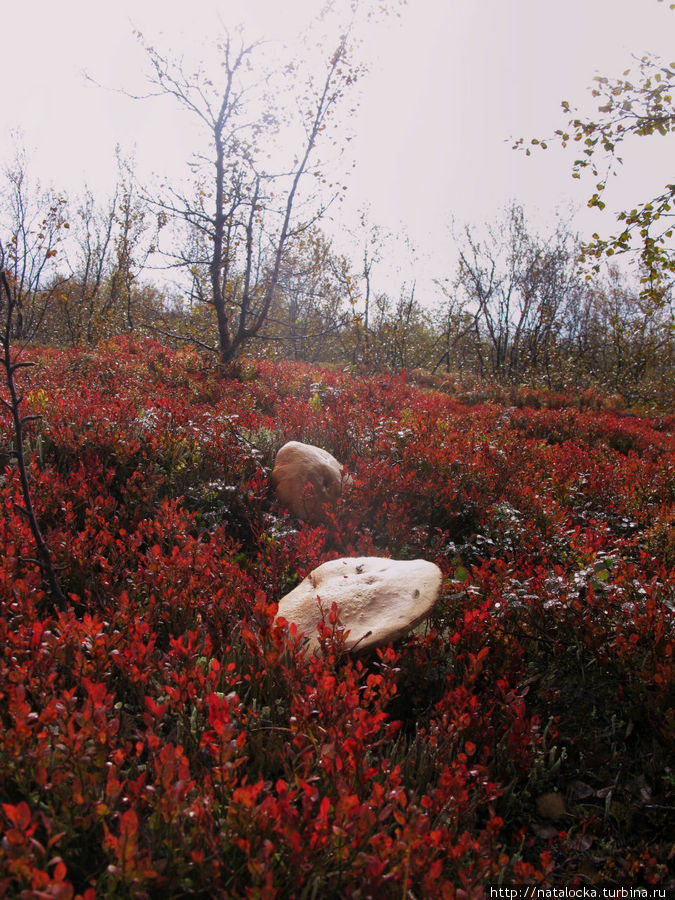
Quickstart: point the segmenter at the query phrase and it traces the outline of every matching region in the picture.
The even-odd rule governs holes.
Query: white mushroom
[[[317,626],[322,619],[327,620],[333,604],[337,604],[338,621],[348,632],[344,647],[349,650],[360,650],[388,643],[404,635],[428,616],[440,596],[442,572],[435,564],[424,560],[400,561],[377,557],[359,557],[332,560],[316,568],[293,590],[280,600],[277,616],[297,626],[298,632],[306,634],[311,652],[319,650]]]
[[[319,521],[323,518],[325,505],[335,503],[341,494],[343,481],[341,464],[328,452],[321,448],[295,441],[290,441],[280,448],[275,459],[275,463],[271,476],[278,498],[297,517],[304,520]]]

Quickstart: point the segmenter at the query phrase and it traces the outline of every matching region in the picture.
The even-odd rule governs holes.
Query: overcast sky
[[[572,152],[553,149],[528,158],[510,148],[514,137],[546,137],[564,124],[560,101],[592,108],[588,89],[595,74],[618,75],[631,64],[631,54],[656,53],[667,57],[673,45],[675,14],[656,0],[410,0],[399,12],[366,29],[360,51],[369,62],[369,74],[361,81],[359,113],[349,122],[354,138],[348,148],[357,165],[350,175],[348,199],[336,216],[349,228],[355,211],[369,205],[371,221],[410,237],[428,274],[441,276],[451,220],[460,225],[490,220],[510,198],[522,202],[540,227],[574,210],[579,228],[612,229],[605,215],[583,209],[591,186],[571,179]],[[137,101],[93,84],[84,74],[109,87],[141,91],[147,62],[132,30],[140,29],[150,43],[174,53],[198,54],[223,22],[246,20],[247,36],[289,40],[318,10],[320,0],[113,0],[106,2],[87,0],[26,0],[3,9],[3,47],[0,58],[4,126],[0,140],[0,158],[7,163],[12,153],[11,129],[19,129],[30,155],[33,174],[72,194],[86,183],[97,192],[109,191],[115,177],[115,144],[137,156],[139,171],[178,172],[192,148],[182,122],[168,108]],[[608,204],[631,204],[671,179],[672,139],[651,137],[625,153],[624,171],[612,186]]]

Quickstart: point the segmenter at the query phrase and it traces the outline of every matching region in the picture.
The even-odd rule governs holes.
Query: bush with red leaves
[[[510,408],[489,402],[467,406],[398,378],[365,378],[293,364],[245,363],[234,380],[194,352],[124,339],[90,352],[32,351],[37,367],[22,374],[26,402],[40,419],[27,426],[26,452],[36,511],[70,608],[48,615],[12,464],[0,476],[0,890],[8,896],[65,898],[185,896],[236,898],[479,898],[487,883],[672,885],[666,836],[674,828],[675,636],[672,421],[585,412],[559,398],[558,409]],[[351,659],[334,610],[322,627],[322,654],[310,658],[294,628],[273,623],[278,599],[320,562],[350,553],[429,558],[444,571],[443,597],[428,623],[399,645]],[[320,528],[293,520],[274,497],[267,480],[275,450],[289,438],[319,444],[344,461],[354,481]],[[550,791],[565,798],[562,819],[545,819],[536,799]],[[10,421],[0,418],[2,444],[12,444]]]

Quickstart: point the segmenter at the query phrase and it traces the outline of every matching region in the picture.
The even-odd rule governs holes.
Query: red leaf
[[[12,824],[22,831],[26,831],[31,822],[31,816],[30,809],[26,803],[23,801],[15,806],[8,804],[2,804],[3,811]]]

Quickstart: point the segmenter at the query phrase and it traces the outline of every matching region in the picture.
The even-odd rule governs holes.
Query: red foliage
[[[648,745],[657,762],[673,750],[675,662],[672,505],[675,497],[672,422],[587,413],[559,402],[559,410],[507,409],[491,403],[466,407],[397,379],[361,378],[289,364],[246,364],[239,379],[227,379],[196,353],[125,341],[89,353],[35,352],[36,369],[24,375],[26,400],[42,418],[27,429],[35,507],[71,609],[49,616],[27,524],[15,509],[19,485],[12,465],[0,477],[4,516],[0,522],[0,888],[7,896],[73,898],[197,895],[233,898],[330,897],[478,898],[487,882],[572,883],[590,855],[604,879],[667,884],[656,810],[673,809],[672,780],[642,771],[640,755]],[[321,655],[309,658],[294,628],[274,622],[277,600],[319,563],[346,553],[425,557],[439,564],[445,576],[442,600],[424,632],[361,660],[344,655],[341,626],[334,616],[324,626]],[[290,520],[270,493],[267,477],[273,451],[290,438],[322,445],[345,463],[354,481],[322,527]],[[647,793],[640,810],[643,843],[629,846],[615,832],[616,858],[598,862],[609,807],[602,782],[578,787],[592,744],[600,767],[619,752],[624,780],[611,789]],[[537,820],[534,796],[567,786],[570,811],[564,831]],[[11,440],[8,420],[0,419],[5,444]]]

